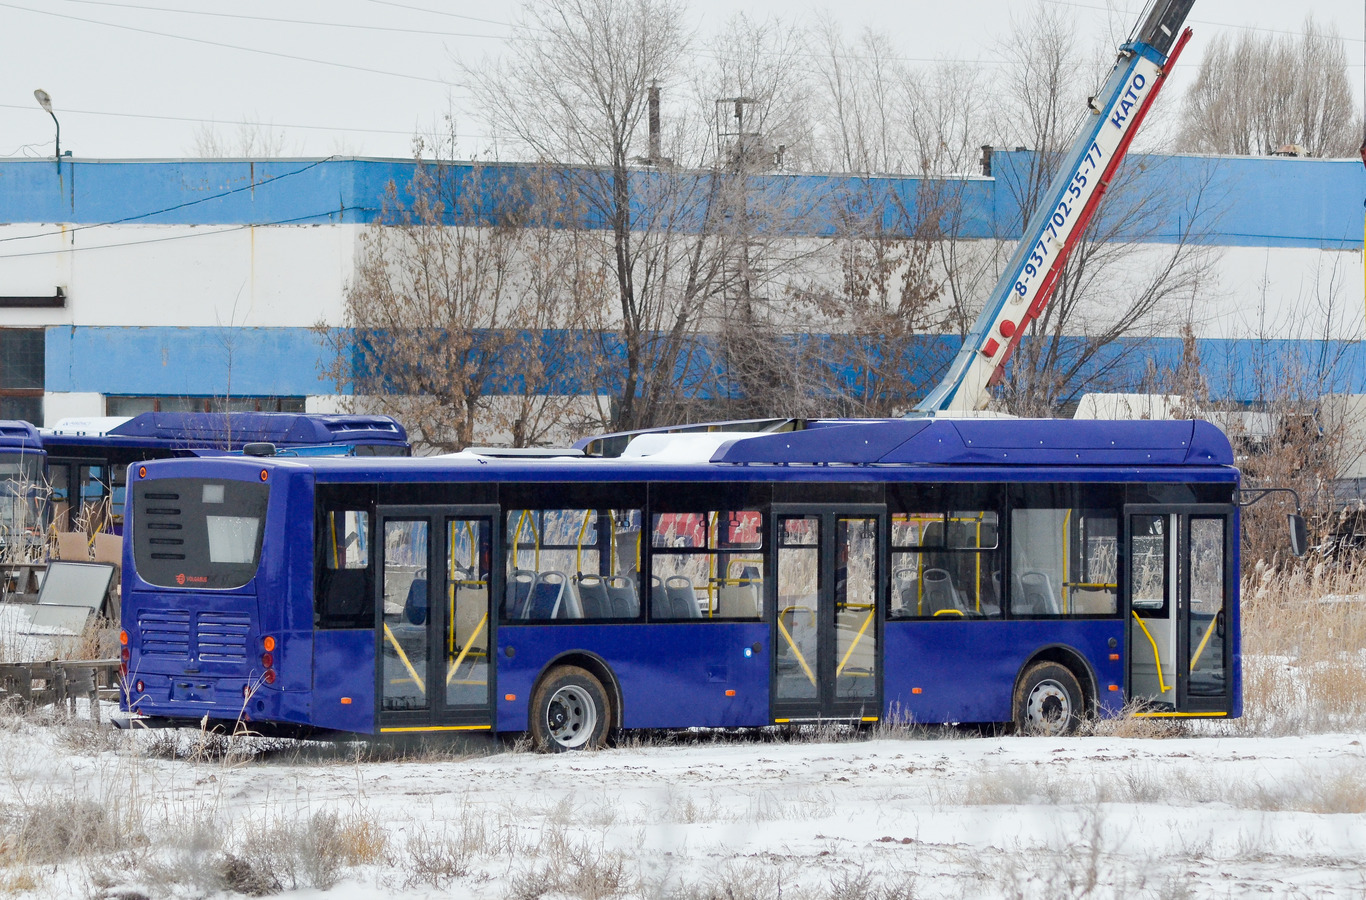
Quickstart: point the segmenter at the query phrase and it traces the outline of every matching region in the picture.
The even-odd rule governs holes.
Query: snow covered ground
[[[358,745],[331,747],[267,744],[195,746],[193,734],[96,732],[81,723],[49,727],[28,716],[0,722],[0,781],[5,787],[0,889],[39,896],[119,898],[222,895],[223,884],[299,897],[664,898],[683,900],[903,900],[945,897],[1366,897],[1366,749],[1358,735],[1295,737],[969,737],[950,731],[875,734],[867,739],[679,738],[593,753],[544,756],[490,744],[398,755]]]

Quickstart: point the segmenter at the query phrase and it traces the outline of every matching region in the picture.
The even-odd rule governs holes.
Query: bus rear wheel
[[[1080,684],[1072,671],[1065,666],[1054,662],[1040,662],[1027,669],[1017,685],[1013,701],[1014,721],[1019,731],[1024,734],[1059,736],[1075,733],[1079,725],[1084,700]]]
[[[598,749],[604,745],[609,731],[611,717],[606,692],[598,679],[584,669],[572,666],[563,666],[553,670],[544,677],[532,696],[530,722],[532,738],[536,748],[544,752],[557,752],[586,749]]]

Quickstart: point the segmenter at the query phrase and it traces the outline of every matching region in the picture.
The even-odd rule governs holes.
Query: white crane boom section
[[[1050,299],[1069,252],[1085,230],[1171,68],[1191,35],[1189,28],[1177,36],[1195,0],[1155,0],[1133,37],[1121,46],[1117,61],[1101,92],[1089,102],[1088,119],[1026,227],[1020,243],[944,379],[913,411],[912,416],[949,412],[969,413],[987,408],[990,387],[1002,377],[1004,367],[1032,321],[1042,313]]]

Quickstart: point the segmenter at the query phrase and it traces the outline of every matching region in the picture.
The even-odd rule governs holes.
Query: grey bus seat
[[[668,577],[665,581],[665,590],[672,618],[683,619],[701,618],[701,613],[694,588],[690,579],[686,576],[676,575]]]
[[[639,602],[633,580],[621,575],[614,575],[607,578],[605,584],[611,607],[611,613],[613,618],[636,618],[639,613]]]
[[[555,618],[564,619],[581,619],[585,617],[580,597],[574,580],[565,577],[560,606]],[[553,582],[557,577],[564,578],[560,572],[547,572],[542,575],[552,576],[549,580]]]
[[[920,615],[933,616],[946,611],[964,612],[948,570],[940,568],[930,568],[925,570],[921,579],[923,590],[923,604],[920,611]]]
[[[897,602],[894,612],[900,616],[909,617],[918,615],[918,600],[917,591],[919,583],[919,575],[916,567],[898,567],[893,574],[893,583],[894,595]]]
[[[511,619],[526,618],[527,605],[536,581],[536,573],[528,570],[514,569],[507,585],[507,617]]]
[[[1057,597],[1047,573],[1037,570],[1020,572],[1016,579],[1020,590],[1019,596],[1012,601],[1012,612],[1027,615],[1056,615],[1060,613]]]
[[[600,619],[613,617],[612,607],[606,584],[602,576],[579,574],[574,581],[584,619]]]
[[[732,583],[723,584],[718,591],[717,604],[717,615],[726,618],[758,618],[762,612],[761,589],[762,579],[758,567],[746,566],[740,571],[740,577]]]
[[[650,575],[650,609],[651,617],[657,619],[668,619],[673,618],[672,612],[662,579],[658,576]]]

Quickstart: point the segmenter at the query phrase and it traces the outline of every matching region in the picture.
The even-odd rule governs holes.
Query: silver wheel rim
[[[1032,731],[1045,734],[1057,734],[1066,730],[1072,718],[1073,712],[1070,695],[1058,681],[1047,679],[1035,686],[1029,695],[1026,707],[1026,723]]]
[[[557,690],[551,697],[546,710],[547,730],[552,740],[559,746],[569,749],[580,747],[586,744],[596,729],[599,714],[594,700],[586,689],[577,685],[567,685]]]

